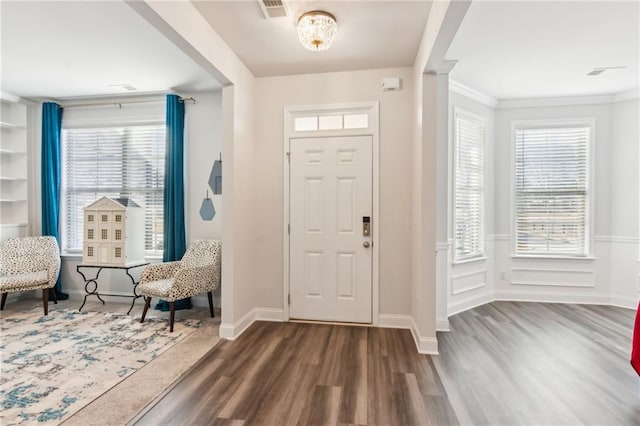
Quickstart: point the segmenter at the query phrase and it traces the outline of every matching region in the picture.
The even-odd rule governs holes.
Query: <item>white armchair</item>
[[[175,309],[175,301],[207,292],[211,317],[214,317],[212,294],[220,285],[221,263],[221,243],[217,240],[196,240],[191,245],[180,261],[149,265],[143,270],[137,290],[145,299],[145,304],[140,322],[144,322],[145,317],[153,296],[169,302],[170,312],[169,326],[172,333],[174,327]]]
[[[0,310],[3,310],[8,293],[43,289],[42,296],[44,308],[44,315],[48,315],[48,300],[49,290],[54,287],[58,278],[61,263],[58,244],[55,238],[50,236],[40,237],[21,237],[13,238],[0,242],[0,291],[1,295]]]

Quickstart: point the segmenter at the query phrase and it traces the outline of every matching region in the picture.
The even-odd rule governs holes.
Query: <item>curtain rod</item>
[[[72,104],[60,105],[60,107],[65,108],[90,107],[107,106],[113,106],[117,107],[121,109],[123,105],[131,104],[154,103],[164,102],[164,98],[159,99],[137,100],[126,101],[118,102],[102,102],[78,104]],[[196,103],[196,99],[192,97],[180,97],[180,102],[191,102],[194,104]]]

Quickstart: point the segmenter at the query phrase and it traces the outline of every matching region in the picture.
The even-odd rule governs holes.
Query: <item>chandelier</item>
[[[330,13],[323,11],[311,11],[305,13],[298,18],[297,30],[299,39],[302,45],[307,49],[313,51],[321,51],[326,50],[331,46],[337,30],[337,25],[336,18]]]

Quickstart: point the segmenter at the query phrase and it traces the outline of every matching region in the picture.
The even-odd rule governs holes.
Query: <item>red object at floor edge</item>
[[[636,313],[636,315],[633,336],[631,358],[630,362],[632,366],[640,376],[640,302]]]

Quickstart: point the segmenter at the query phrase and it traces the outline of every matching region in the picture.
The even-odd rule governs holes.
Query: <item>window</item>
[[[122,248],[120,247],[115,247],[115,257],[119,258],[122,257]]]
[[[90,245],[87,249],[87,254],[89,257],[93,257],[94,253],[94,248],[91,246]]]
[[[61,201],[62,233],[62,248],[67,252],[79,252],[82,248],[83,222],[83,208],[103,196],[115,198],[129,197],[145,208],[145,249],[148,255],[157,255],[162,253],[163,245],[163,201],[165,142],[165,124],[111,127],[89,128],[63,128],[63,146],[62,151],[63,173]]]
[[[116,215],[115,216],[115,222],[122,222],[122,215],[118,214]]]
[[[116,229],[115,232],[115,239],[117,240],[121,240],[122,238],[122,230],[118,229]]]
[[[87,234],[87,238],[90,239],[94,239],[94,231],[93,229],[89,229]]]
[[[101,236],[102,240],[107,240],[108,234],[108,230],[104,229],[102,229],[101,232]]]
[[[93,214],[89,214],[88,217],[88,222],[94,222],[94,216]]]
[[[326,115],[313,115],[301,117],[296,117],[294,120],[294,130],[298,131],[336,130],[343,129],[365,129],[369,127],[369,114],[365,113],[358,113],[354,114]]]
[[[530,127],[516,126],[515,135],[515,212],[516,254],[584,256],[588,253],[588,235],[589,178],[589,150],[591,129],[590,125],[567,125]]]
[[[454,171],[455,175],[454,198],[455,207],[454,212],[455,244],[454,260],[459,261],[484,255],[484,188],[485,174],[484,163],[485,125],[482,119],[456,110],[455,119],[455,134]]]
[[[108,220],[108,215],[103,215],[105,214],[101,215],[101,221],[103,222],[107,222]]]

